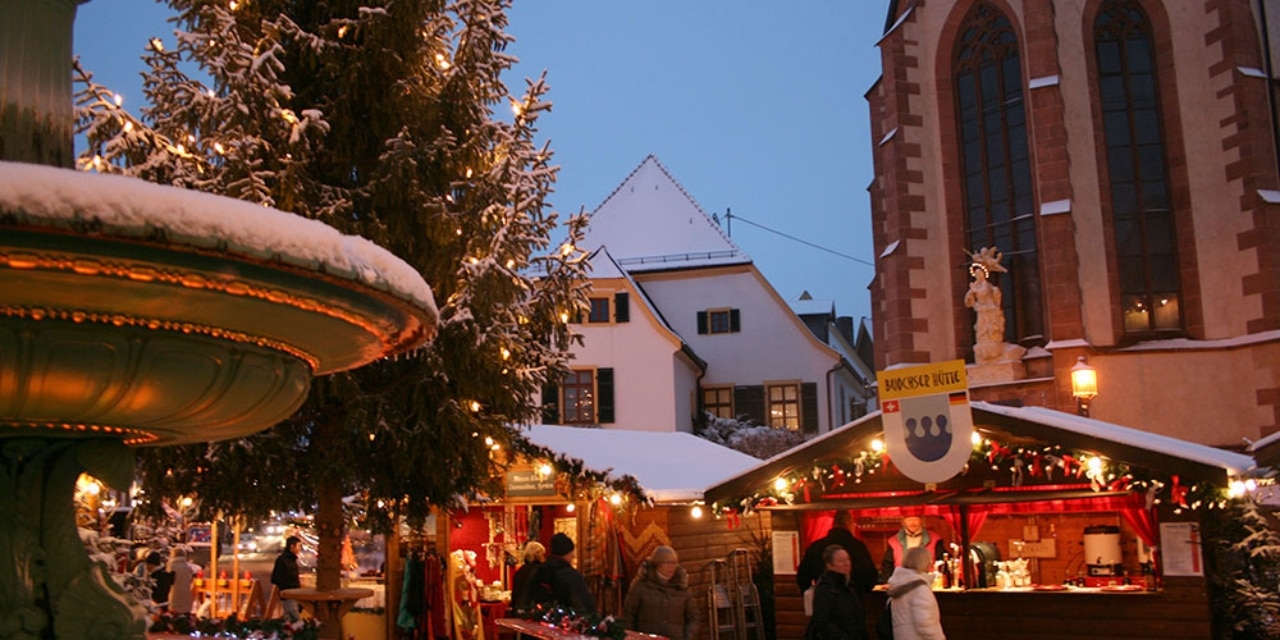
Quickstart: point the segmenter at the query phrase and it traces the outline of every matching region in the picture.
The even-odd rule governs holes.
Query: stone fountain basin
[[[312,376],[351,369],[419,346],[433,336],[438,314],[429,288],[409,265],[365,239],[343,235],[322,223],[240,201],[123,178],[34,165],[0,162],[0,435],[114,435],[130,443],[172,444],[237,437],[261,430],[292,414],[303,402]]]

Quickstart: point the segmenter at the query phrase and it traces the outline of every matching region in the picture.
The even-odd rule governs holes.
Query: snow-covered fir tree
[[[511,66],[505,0],[373,0],[303,3],[274,0],[170,0],[177,28],[175,42],[153,39],[146,48],[145,106],[139,118],[120,108],[110,91],[82,72],[78,103],[79,128],[90,142],[80,161],[86,167],[237,198],[310,217],[381,244],[417,268],[431,286],[441,313],[438,334],[429,346],[395,360],[316,380],[304,408],[286,422],[256,436],[228,442],[150,450],[143,455],[144,491],[155,501],[197,490],[206,516],[218,511],[254,517],[275,509],[314,509],[321,538],[317,587],[338,587],[343,495],[360,492],[366,501],[419,523],[433,505],[445,505],[480,488],[496,487],[492,448],[530,450],[512,426],[535,418],[533,402],[544,382],[567,371],[567,348],[575,338],[566,321],[585,309],[585,254],[576,247],[586,220],[580,215],[559,221],[547,201],[557,172],[549,147],[536,141],[538,116],[550,108],[543,79],[525,80],[519,93],[509,90],[502,76]]]
[[[1232,502],[1231,507],[1219,517],[1206,523],[1211,528],[1211,539],[1219,540],[1214,554],[1216,567],[1213,573],[1215,612],[1224,639],[1280,638],[1280,532],[1276,530],[1274,517],[1269,517],[1254,495]]]
[[[759,425],[743,420],[723,418],[707,413],[705,424],[697,433],[700,437],[735,450],[760,459],[767,459],[802,443],[806,440],[800,432]]]

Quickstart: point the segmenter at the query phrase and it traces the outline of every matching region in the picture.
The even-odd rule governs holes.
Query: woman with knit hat
[[[670,546],[658,546],[640,566],[637,576],[630,586],[623,606],[623,616],[632,630],[647,633],[665,636],[674,640],[691,640],[695,637],[697,628],[697,608],[688,586],[687,572],[680,566],[676,552]]]

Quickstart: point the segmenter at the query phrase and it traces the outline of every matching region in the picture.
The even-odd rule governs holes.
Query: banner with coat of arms
[[[969,404],[965,364],[962,359],[946,362],[877,372],[877,377],[886,449],[892,463],[908,478],[927,484],[943,482],[959,474],[968,461],[972,447],[973,420]]]

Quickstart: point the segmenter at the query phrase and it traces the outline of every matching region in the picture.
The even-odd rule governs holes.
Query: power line
[[[751,221],[740,216],[733,215],[731,212],[726,212],[725,217],[730,225],[732,220],[736,219],[763,230],[819,250],[856,262],[869,266],[874,267],[874,263],[866,260],[845,254],[796,237]]]

